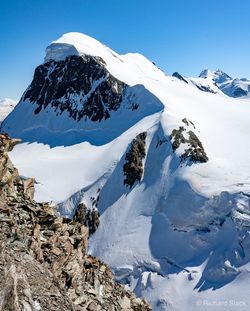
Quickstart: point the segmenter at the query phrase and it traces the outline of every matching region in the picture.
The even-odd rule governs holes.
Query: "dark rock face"
[[[215,94],[215,93],[210,87],[197,84],[196,83],[196,87],[200,90],[204,92],[207,92]]]
[[[193,131],[189,130],[188,132],[183,126],[180,126],[179,129],[174,129],[171,134],[170,137],[172,143],[172,147],[175,152],[181,145],[182,144],[187,144],[188,147],[180,157],[180,158],[182,162],[186,161],[190,161],[193,163],[203,163],[208,161],[208,158],[202,144],[198,138]],[[193,127],[194,127],[193,123],[185,118],[185,119],[182,120],[184,124],[188,125],[187,126],[191,123]]]
[[[177,72],[175,72],[171,75],[174,77],[186,83],[188,83],[186,79],[181,75]]]
[[[148,133],[144,132],[136,136],[136,137],[132,142],[130,148],[125,157],[125,163],[123,167],[124,174],[125,176],[124,185],[128,186],[131,188],[134,184],[136,181],[140,181],[143,174],[143,164],[142,160],[145,158],[146,154],[146,138],[147,134]]]
[[[99,57],[87,56],[82,57],[74,55],[68,57],[62,61],[50,61],[37,67],[35,71],[33,80],[30,86],[24,95],[23,100],[29,99],[31,103],[36,104],[35,114],[38,114],[41,110],[49,105],[60,115],[63,111],[68,112],[69,116],[78,121],[84,118],[88,118],[93,121],[100,121],[109,118],[109,112],[117,110],[120,106],[123,96],[122,96],[125,88],[125,84],[113,77],[106,69],[104,65],[104,61]]]
[[[82,223],[81,219],[84,214],[84,208],[80,209],[74,220],[58,217],[56,208],[44,203],[36,203],[32,198],[34,179],[23,181],[9,159],[8,153],[18,141],[12,140],[6,135],[0,133],[0,247],[0,310],[31,311],[84,311],[88,310],[103,311],[150,311],[151,309],[145,301],[137,298],[121,285],[115,283],[111,272],[107,265],[96,258],[86,254],[89,233],[89,229]],[[96,226],[96,220],[92,221],[92,227]]]
[[[186,123],[186,126],[190,126],[191,125],[195,130],[195,126],[194,123],[186,118],[183,118],[182,121],[185,125]]]
[[[185,136],[184,138],[183,131],[185,130],[184,127],[179,127],[178,131],[177,129],[175,129],[173,130],[170,137],[172,141],[172,147],[174,151],[180,147],[180,145],[185,143],[186,141]]]
[[[77,208],[73,217],[73,219],[83,224],[87,227],[89,228],[89,232],[90,234],[94,233],[99,225],[100,221],[100,216],[99,212],[96,207],[90,210],[88,209],[84,203],[80,203]]]
[[[202,144],[196,135],[192,131],[188,131],[189,137],[189,139],[187,139],[187,143],[188,143],[190,147],[187,149],[185,151],[181,158],[183,159],[181,160],[186,160],[188,159],[192,161],[193,162],[198,162],[203,163],[208,161],[208,158]]]

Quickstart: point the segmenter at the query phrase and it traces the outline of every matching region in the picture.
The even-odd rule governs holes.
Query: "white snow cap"
[[[144,84],[146,76],[148,81],[153,79],[157,80],[162,79],[165,75],[162,71],[157,68],[152,62],[142,55],[138,53],[129,53],[122,55],[118,54],[108,47],[95,39],[84,34],[75,32],[71,32],[65,34],[55,41],[54,41],[47,47],[46,52],[45,62],[52,60],[59,61],[64,60],[67,56],[72,55],[84,56],[85,55],[100,57],[104,60],[106,68],[113,76],[129,85]]]
[[[110,56],[114,56],[118,57],[119,55],[100,42],[93,38],[81,33],[75,32],[71,32],[63,35],[58,39],[54,41],[47,47],[45,61],[56,60],[56,61],[65,59],[68,55],[85,55],[98,56],[104,58],[110,58]]]

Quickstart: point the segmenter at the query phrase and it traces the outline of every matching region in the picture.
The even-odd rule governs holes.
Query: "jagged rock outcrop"
[[[87,207],[84,203],[80,203],[77,208],[73,217],[73,219],[83,224],[87,227],[88,227],[89,231],[90,234],[94,233],[99,225],[100,221],[100,214],[97,208],[89,209],[87,209]]]
[[[148,133],[144,132],[136,136],[136,137],[132,142],[129,150],[126,154],[125,159],[125,163],[123,167],[124,175],[125,177],[124,181],[124,185],[128,186],[131,188],[134,184],[136,181],[140,181],[143,174],[143,159],[145,158],[146,154],[146,138],[147,134]]]
[[[72,219],[57,217],[56,208],[44,203],[36,203],[33,199],[34,179],[22,180],[10,161],[7,153],[19,141],[9,139],[8,135],[0,134],[0,269],[0,310],[29,311],[44,310],[53,311],[66,311],[131,310],[151,310],[148,304],[143,300],[138,299],[121,285],[115,283],[109,267],[96,258],[85,254],[88,241],[89,230],[78,218]]]
[[[171,141],[173,150],[176,151],[177,149],[183,145],[184,150],[182,154],[181,153],[180,158],[182,162],[186,161],[190,161],[194,163],[203,163],[208,161],[208,158],[203,146],[201,142],[196,135],[191,129],[187,131],[185,127],[181,126],[177,129],[173,129],[173,130],[170,136]],[[192,125],[195,130],[195,127],[193,123],[185,118],[181,121],[187,126]]]
[[[215,91],[210,88],[212,87],[202,85],[197,83],[196,82],[196,87],[200,90],[204,92],[207,92],[215,94],[216,92]]]
[[[177,72],[175,72],[171,75],[174,77],[188,84],[188,81],[181,75]]]
[[[123,98],[123,92],[125,88],[125,84],[114,77],[108,72],[104,65],[104,61],[100,57],[96,57],[85,55],[84,57],[73,55],[61,61],[55,61],[51,60],[37,67],[35,71],[32,83],[24,95],[23,100],[27,99],[37,106],[34,112],[36,115],[43,109],[50,105],[58,114],[62,114],[63,111],[67,111],[70,117],[77,121],[83,118],[88,118],[93,121],[99,121],[110,117],[109,111],[115,111],[119,108]]]

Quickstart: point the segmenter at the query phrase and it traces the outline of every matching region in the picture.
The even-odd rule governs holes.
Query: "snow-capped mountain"
[[[68,33],[48,46],[44,63],[36,69],[33,80],[14,110],[3,123],[2,130],[13,136],[22,138],[25,142],[16,146],[9,156],[23,176],[35,176],[36,186],[35,198],[39,201],[52,201],[59,204],[61,214],[72,216],[80,203],[84,203],[89,209],[96,208],[100,211],[100,225],[89,241],[89,252],[110,265],[119,281],[129,286],[136,294],[147,298],[154,310],[201,310],[211,310],[212,301],[221,301],[220,310],[228,310],[229,302],[232,310],[249,310],[250,250],[250,148],[248,142],[249,131],[250,99],[225,96],[212,77],[187,78],[179,75],[167,76],[152,63],[140,54],[130,54],[120,55],[94,39],[78,33]],[[228,82],[229,77],[223,75],[224,83]]]
[[[225,82],[230,81],[233,79],[228,75],[222,71],[220,70],[212,71],[208,69],[206,69],[202,71],[199,76],[200,78],[211,79],[217,84],[219,85]]]
[[[243,78],[242,79],[236,78],[234,79],[222,71],[221,70],[213,71],[207,69],[203,71],[202,71],[199,77],[210,80],[213,80],[222,92],[229,96],[234,97],[244,97],[249,95],[250,93],[250,80]]]
[[[48,47],[44,63],[36,68],[32,82],[22,97],[17,107],[5,122],[3,128],[12,136],[19,136],[26,141],[40,141],[54,146],[58,144],[69,145],[88,140],[98,145],[115,138],[144,117],[162,110],[163,106],[159,99],[150,92],[140,82],[141,69],[144,67],[157,74],[163,76],[156,67],[142,56],[126,55],[122,57],[105,47],[94,39],[76,34],[70,34],[63,36],[60,40],[53,43]],[[129,72],[133,67],[138,56],[140,65],[137,69],[137,83],[132,83]],[[122,71],[127,74],[129,79],[121,80]],[[86,42],[82,51],[80,41]],[[66,42],[73,39],[72,45]],[[121,66],[121,72],[115,72]],[[20,117],[25,114],[25,118]]]
[[[216,93],[220,93],[222,92],[228,96],[236,98],[242,97],[243,98],[249,97],[250,93],[250,80],[244,78],[240,79],[236,78],[234,79],[227,74],[220,70],[212,71],[208,69],[204,69],[200,74],[198,78],[185,77],[181,75],[177,72],[173,73],[173,77],[177,78],[182,81],[189,84],[194,86],[203,91],[207,92]]]
[[[5,98],[0,100],[0,125],[7,116],[14,108],[16,106],[17,102],[13,100],[8,98]]]

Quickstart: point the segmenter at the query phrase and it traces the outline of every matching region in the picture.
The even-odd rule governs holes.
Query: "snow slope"
[[[52,201],[60,204],[60,213],[72,216],[78,204],[83,201],[90,209],[97,200],[101,218],[100,227],[90,238],[89,252],[107,262],[113,270],[117,279],[131,288],[140,296],[145,296],[153,306],[153,310],[210,310],[219,305],[221,310],[249,310],[250,212],[250,147],[248,143],[249,130],[250,100],[225,96],[216,86],[217,92],[205,92],[190,84],[165,74],[140,54],[119,55],[95,40],[79,33],[69,33],[52,43],[47,50],[45,61],[61,61],[73,54],[83,57],[89,55],[101,57],[105,63],[105,67],[112,76],[133,88],[141,88],[140,98],[152,99],[141,106],[143,113],[137,110],[124,114],[124,110],[114,112],[110,119],[95,123],[88,120],[82,121],[81,126],[64,116],[51,145],[39,143],[46,133],[40,131],[41,119],[51,135],[51,124],[47,123],[43,112],[36,117],[29,111],[28,103],[17,106],[13,114],[9,116],[3,128],[22,137],[27,129],[33,129],[26,138],[27,142],[16,146],[9,156],[22,175],[36,177],[36,199],[40,201]],[[143,177],[130,188],[124,185],[123,165],[132,140],[141,132],[147,132],[146,143],[146,156],[143,160]],[[209,160],[205,163],[180,160],[187,145],[183,144],[174,151],[172,132],[182,126],[186,134],[191,130],[201,142]],[[64,142],[64,123],[74,131],[81,129],[77,144],[71,145]],[[26,113],[30,116],[30,124],[24,123],[14,132],[12,123]],[[106,137],[111,130],[116,131],[115,135]],[[96,127],[99,131],[98,140],[95,135]],[[51,120],[58,122],[55,115]],[[123,122],[129,126],[120,126]],[[45,114],[52,114],[50,109]]]
[[[7,116],[14,108],[16,106],[17,102],[13,100],[8,98],[5,98],[0,100],[0,125]]]

